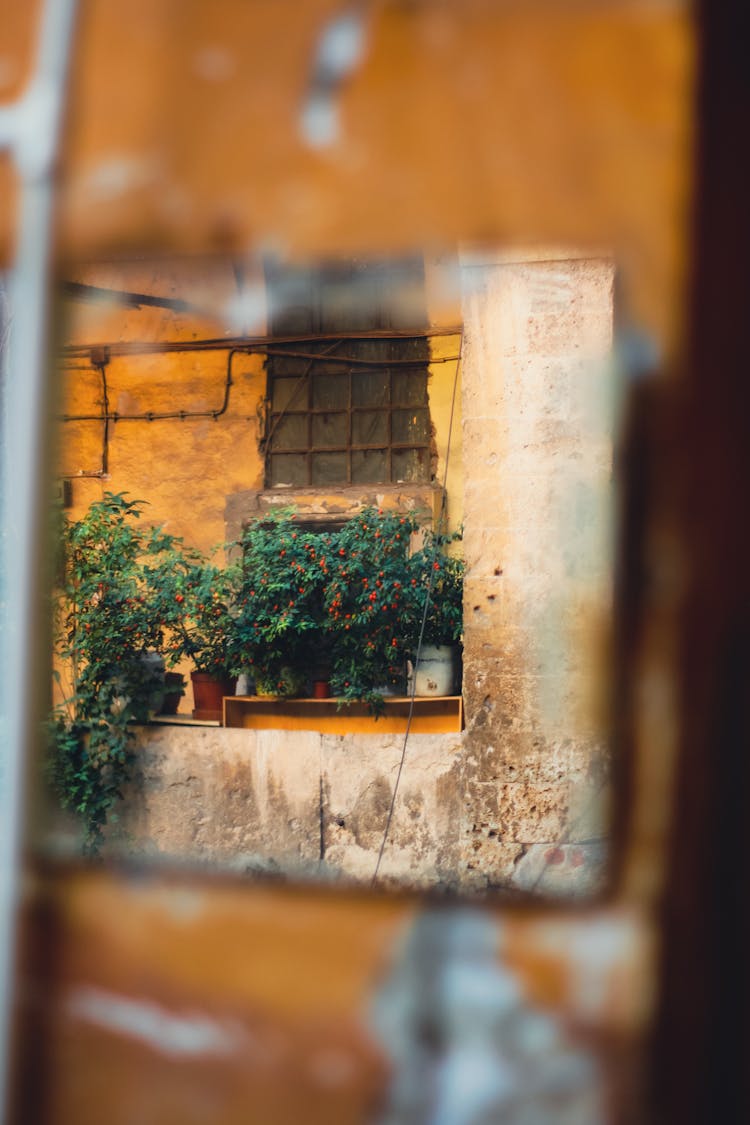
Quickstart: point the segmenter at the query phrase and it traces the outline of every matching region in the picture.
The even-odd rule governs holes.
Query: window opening
[[[266,444],[266,482],[268,487],[410,482],[422,483],[431,480],[431,428],[428,394],[429,343],[423,336],[403,336],[407,316],[413,329],[426,327],[423,265],[419,263],[341,263],[304,270],[267,269],[271,335],[310,331],[311,338],[302,355],[298,346],[278,344],[267,362],[269,411]],[[314,335],[342,331],[342,336],[332,341],[316,341]],[[353,338],[347,333],[373,331],[373,337]],[[336,355],[344,344],[345,358]]]

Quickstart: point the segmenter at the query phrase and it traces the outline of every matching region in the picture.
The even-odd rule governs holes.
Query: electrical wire
[[[374,872],[371,881],[372,888],[376,884],[392,821],[395,804],[405,760],[408,741],[412,723],[416,693],[417,670],[422,649],[427,617],[431,600],[434,577],[434,567],[429,566],[427,590],[415,656],[410,692],[410,701],[401,754],[386,822]],[[440,514],[438,520],[438,531],[433,541],[437,552],[447,513],[447,483],[455,408],[456,393],[463,349],[463,335],[462,335],[454,377],[448,430]]]
[[[101,372],[103,379],[104,413],[71,415],[63,414],[58,419],[63,422],[86,421],[104,421],[107,426],[109,422],[140,421],[149,422],[176,419],[182,420],[200,418],[211,418],[215,421],[226,413],[229,405],[231,388],[233,384],[231,370],[233,357],[238,353],[242,354],[242,349],[231,348],[228,353],[223,399],[220,407],[212,410],[197,411],[143,412],[135,414],[123,414],[117,411],[109,412],[103,363],[93,365]]]
[[[103,475],[108,474],[109,446],[109,431],[110,423],[109,408],[108,387],[106,373],[106,362],[102,361],[95,365],[100,372],[102,388],[102,414],[103,422],[101,470]]]
[[[460,336],[462,331],[460,325],[411,330],[389,329],[296,335],[223,337],[196,340],[143,342],[139,341],[113,341],[106,344],[69,344],[61,348],[63,358],[87,358],[96,350],[107,349],[110,355],[118,357],[179,352],[237,349],[250,352],[263,350],[276,345],[325,341],[385,339],[414,339],[453,335]]]

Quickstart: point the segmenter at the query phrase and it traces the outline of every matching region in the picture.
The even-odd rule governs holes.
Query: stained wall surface
[[[603,861],[608,763],[605,716],[591,686],[603,682],[594,672],[604,656],[611,611],[612,417],[613,264],[608,260],[549,253],[530,259],[491,257],[467,259],[464,266],[463,434],[470,457],[465,480],[465,550],[464,693],[467,716],[464,863],[470,884],[518,882],[541,889],[589,882]]]
[[[481,890],[500,885],[565,894],[598,887],[606,859],[608,759],[605,717],[591,690],[609,629],[611,586],[613,265],[609,259],[553,251],[522,256],[464,255],[462,266],[464,340],[448,480],[449,512],[463,515],[466,563],[464,654],[465,732],[410,740],[383,874],[414,884],[462,885]],[[299,870],[369,879],[381,840],[401,751],[399,738],[151,727],[140,734],[137,779],[123,812],[119,841],[138,851],[199,857],[225,865],[258,863],[286,873]],[[74,515],[106,488],[148,499],[150,517],[201,548],[221,540],[250,503],[268,502],[258,438],[265,379],[260,357],[236,356],[229,410],[219,418],[111,423],[106,474],[74,478]],[[123,413],[207,408],[222,397],[226,352],[113,357],[108,374],[109,407]],[[214,336],[218,325],[155,308],[107,312],[79,307],[68,338],[81,342]],[[67,473],[97,468],[102,438],[101,421],[65,423],[62,462]],[[434,364],[429,392],[443,469],[454,373],[450,364]],[[74,368],[65,374],[68,414],[102,406],[99,373]],[[128,280],[165,294],[168,275],[163,271]],[[214,294],[231,289],[232,277],[218,273],[201,281]],[[307,505],[333,510],[341,498],[322,495]],[[460,342],[451,336],[436,338],[445,355]],[[436,503],[415,494],[401,502]]]
[[[57,431],[57,476],[71,481],[73,503],[67,514],[75,519],[106,492],[124,492],[148,503],[144,518],[206,552],[216,547],[219,561],[224,557],[223,545],[240,532],[242,520],[259,514],[258,498],[264,489],[264,463],[261,443],[267,379],[263,356],[235,353],[231,358],[231,382],[226,399],[230,349],[190,351],[193,341],[265,333],[266,313],[262,269],[257,275],[246,265],[241,286],[230,261],[218,257],[184,261],[121,261],[82,267],[64,279],[79,287],[71,297],[70,285],[63,293],[57,387],[60,422]],[[462,474],[459,365],[457,359],[460,335],[437,336],[430,345],[436,361],[429,368],[428,390],[435,451],[435,498],[445,482],[449,527],[459,528],[462,518]],[[405,499],[411,507],[410,486],[339,488],[334,496],[314,498],[333,512],[352,512],[366,502],[390,506]],[[431,322],[442,327],[457,323],[459,309],[455,293],[448,301],[428,292]],[[96,346],[138,345],[141,354],[109,355],[103,374],[80,349]],[[177,310],[146,304],[134,308],[134,294],[178,303]],[[187,351],[158,352],[161,344],[182,342]],[[277,489],[276,502],[290,503],[289,490]],[[192,709],[190,687],[182,709]],[[437,513],[440,504],[433,497],[428,504]],[[105,425],[103,413],[118,416]],[[305,504],[315,506],[308,488]],[[160,418],[161,413],[185,417]]]
[[[159,856],[213,864],[236,872],[369,882],[373,877],[404,740],[399,735],[325,734],[314,731],[251,730],[154,725],[138,729],[135,777],[117,824],[110,833],[109,848],[148,858]],[[384,880],[414,886],[457,886],[459,871],[459,825],[461,806],[462,735],[416,735],[410,739],[408,763],[401,778],[400,795],[380,872]]]

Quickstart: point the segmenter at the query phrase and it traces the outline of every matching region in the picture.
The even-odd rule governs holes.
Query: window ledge
[[[436,523],[440,513],[444,491],[441,485],[435,482],[311,487],[282,487],[260,490],[249,490],[231,494],[227,499],[225,514],[227,537],[230,541],[239,538],[243,527],[247,522],[273,510],[289,506],[295,507],[301,521],[313,526],[319,525],[340,524],[353,517],[364,507],[370,507],[413,512],[422,524]]]
[[[384,698],[384,713],[376,720],[362,703],[342,703],[335,698],[323,699],[310,698],[277,700],[254,696],[232,696],[224,698],[224,726],[251,729],[311,730],[327,733],[345,734],[354,732],[381,734],[404,733],[407,728],[412,701],[409,696],[393,696]],[[413,702],[413,713],[409,730],[415,734],[426,734],[460,732],[463,727],[463,705],[461,696],[416,697]]]

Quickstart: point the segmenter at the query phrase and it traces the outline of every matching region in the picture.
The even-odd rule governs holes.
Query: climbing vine
[[[143,721],[157,704],[163,688],[163,662],[153,654],[163,645],[164,608],[156,594],[160,577],[188,565],[179,540],[141,522],[143,502],[128,499],[125,494],[106,494],[79,519],[64,521],[61,533],[61,576],[55,595],[54,614],[57,664],[55,675],[61,697],[49,719],[49,775],[62,803],[82,819],[85,851],[96,852],[102,842],[104,826],[130,775],[133,758],[131,721]]]

